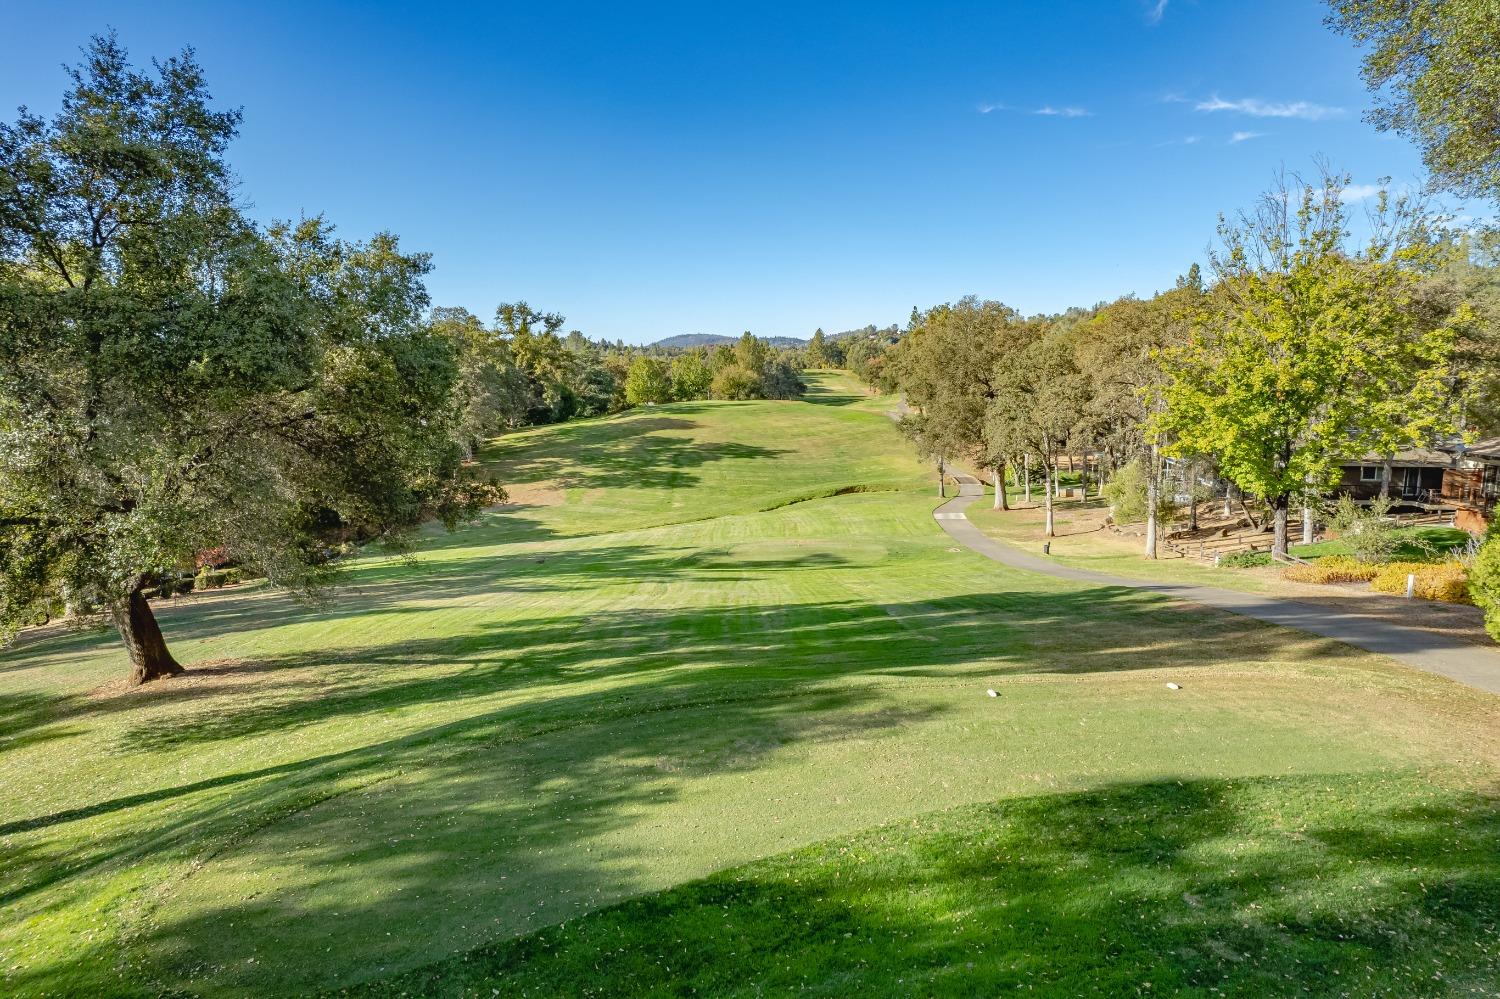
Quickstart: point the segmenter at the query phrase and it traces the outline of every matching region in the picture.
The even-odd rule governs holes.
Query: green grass
[[[980,992],[1029,970],[1031,983],[1201,982],[1229,967],[1214,941],[1251,956],[1258,975],[1290,974],[1317,958],[1335,970],[1352,967],[1351,928],[1387,940],[1373,982],[1390,991],[1434,970],[1452,990],[1495,964],[1496,895],[1470,858],[1500,851],[1493,820],[1498,700],[1317,638],[1123,589],[1084,587],[1007,570],[953,546],[932,522],[932,478],[894,433],[884,401],[827,374],[809,403],[687,404],[514,435],[487,452],[518,503],[405,559],[364,559],[330,607],[307,608],[274,591],[238,589],[181,601],[162,614],[164,631],[191,674],[135,692],[115,688],[124,657],[109,635],[53,635],[4,650],[0,675],[0,994],[291,996],[346,988],[523,994],[786,990],[907,994],[906,966],[928,992]],[[1202,881],[1202,906],[1167,907],[1180,879]],[[848,857],[870,855],[858,879]],[[1134,849],[1173,836],[1156,854]]]

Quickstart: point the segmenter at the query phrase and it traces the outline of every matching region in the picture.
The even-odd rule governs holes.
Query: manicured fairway
[[[1129,591],[1087,588],[1009,571],[951,546],[931,520],[931,480],[896,436],[881,401],[828,374],[809,403],[691,403],[513,435],[487,452],[517,504],[453,535],[436,534],[414,559],[364,559],[330,608],[304,608],[273,592],[227,592],[170,608],[162,624],[182,660],[214,663],[183,679],[122,693],[122,654],[107,635],[49,637],[0,652],[0,993],[287,995],[359,987],[392,994],[519,994],[671,992],[978,993],[1021,987],[1263,992],[1470,994],[1500,973],[1500,830],[1493,796],[1500,757],[1500,700],[1311,637]]]

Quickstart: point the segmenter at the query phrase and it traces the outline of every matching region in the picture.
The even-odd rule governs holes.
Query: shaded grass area
[[[1402,770],[1481,790],[1494,776],[1498,702],[1323,640],[1127,590],[1079,586],[1013,572],[954,548],[932,523],[931,479],[896,436],[885,407],[830,374],[809,403],[704,404],[696,411],[625,418],[694,420],[694,428],[638,427],[675,440],[641,459],[662,475],[634,481],[608,457],[629,444],[616,419],[548,429],[496,465],[504,481],[534,485],[534,496],[401,559],[372,557],[352,565],[347,587],[326,607],[306,607],[271,589],[209,594],[174,603],[161,621],[188,675],[134,692],[109,686],[125,666],[112,636],[50,634],[4,650],[0,669],[0,994],[295,996],[385,978],[765,858],[884,824],[893,831],[932,810],[1082,794],[1099,788],[1321,774],[1353,781],[1341,805],[1350,826],[1384,806],[1359,775]],[[768,448],[788,455],[712,452],[712,460],[666,460],[698,445]],[[1437,876],[1440,858],[1415,864]]]
[[[1500,978],[1500,808],[1495,798],[1446,790],[1411,774],[1373,776],[1237,780],[1167,780],[1109,785],[1078,793],[1039,796],[928,815],[751,865],[601,911],[519,940],[490,946],[423,970],[353,992],[364,996],[557,995],[985,995],[1038,990],[1049,995],[1486,995]]]

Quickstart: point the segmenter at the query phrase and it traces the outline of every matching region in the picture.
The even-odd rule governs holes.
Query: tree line
[[[1325,496],[1339,479],[1341,462],[1430,444],[1450,434],[1500,431],[1500,278],[1494,237],[1449,231],[1419,196],[1381,193],[1368,208],[1357,236],[1345,177],[1322,168],[1310,181],[1284,175],[1251,210],[1222,220],[1206,276],[1196,264],[1164,293],[1029,318],[1000,303],[969,298],[914,312],[899,342],[865,362],[864,378],[903,393],[912,410],[901,424],[920,452],[942,463],[961,459],[1004,479],[1008,466],[1023,465],[1049,483],[1075,454],[1095,454],[1105,476],[1136,462],[1145,466],[1146,555],[1155,556],[1155,523],[1165,458],[1174,458],[1193,480],[1214,479],[1263,504],[1274,527],[1274,552],[1286,555],[1289,512]],[[1052,534],[1051,489],[1047,488],[1046,533]]]

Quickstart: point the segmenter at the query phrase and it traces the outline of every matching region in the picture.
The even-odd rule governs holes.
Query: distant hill
[[[671,336],[650,344],[651,347],[684,349],[722,344],[732,344],[737,341],[738,337],[713,334],[694,333]],[[779,348],[792,348],[805,347],[808,341],[804,339],[777,336],[762,338],[772,346]]]

